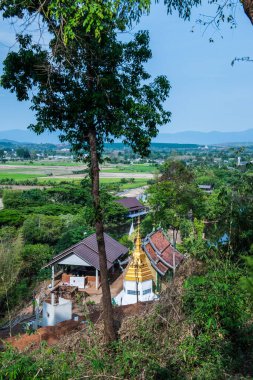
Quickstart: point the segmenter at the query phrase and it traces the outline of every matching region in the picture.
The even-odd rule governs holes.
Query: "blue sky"
[[[252,91],[253,87],[253,63],[237,63],[232,67],[231,62],[235,57],[252,56],[253,28],[239,5],[236,16],[238,24],[237,29],[231,30],[227,25],[223,25],[220,34],[211,27],[203,34],[203,30],[195,22],[200,13],[212,14],[215,8],[195,10],[191,22],[185,22],[179,19],[176,14],[167,17],[165,8],[161,5],[154,5],[150,15],[143,17],[138,29],[149,29],[153,58],[148,64],[148,70],[153,76],[161,74],[167,75],[172,85],[170,97],[164,106],[172,112],[172,120],[170,124],[161,128],[162,133],[172,133],[186,130],[209,131],[213,130],[226,131],[242,131],[253,127]],[[33,120],[33,115],[29,108],[29,103],[19,103],[14,95],[0,88],[0,130],[16,129],[25,129]],[[14,39],[14,29],[5,21],[0,20],[0,72],[2,68],[2,62]],[[209,43],[209,37],[214,37],[215,43]],[[193,26],[194,32],[191,32]]]

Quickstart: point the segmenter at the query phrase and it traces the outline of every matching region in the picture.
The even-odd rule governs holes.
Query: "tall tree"
[[[125,43],[118,41],[114,26],[110,20],[104,20],[104,26],[99,39],[94,36],[94,31],[88,32],[80,25],[75,30],[75,38],[66,45],[58,36],[61,25],[55,18],[51,18],[46,20],[48,29],[52,36],[48,50],[43,50],[42,46],[32,42],[31,36],[18,36],[19,50],[8,54],[4,62],[4,70],[1,80],[3,87],[15,93],[19,101],[31,99],[37,120],[36,124],[29,126],[37,133],[41,133],[45,130],[53,131],[60,130],[62,141],[69,141],[76,152],[82,157],[85,151],[89,154],[88,159],[92,184],[92,193],[95,212],[95,224],[99,253],[105,332],[105,337],[108,342],[116,338],[113,323],[111,298],[107,272],[107,263],[104,239],[103,212],[100,200],[99,177],[99,167],[105,142],[112,142],[114,138],[121,138],[123,142],[130,145],[134,151],[139,153],[143,156],[149,153],[149,145],[151,140],[158,132],[157,127],[169,121],[170,113],[165,111],[162,105],[168,95],[170,86],[166,77],[160,76],[150,83],[150,76],[146,71],[143,64],[151,58],[151,52],[148,46],[149,42],[148,32],[138,32],[132,41]],[[33,12],[28,6],[27,11]]]
[[[102,30],[105,28],[104,19],[118,20],[117,26],[122,30],[139,21],[142,15],[149,13],[152,4],[151,0],[111,0],[107,1],[95,0],[65,0],[63,5],[61,0],[51,0],[50,2],[37,0],[22,0],[15,2],[12,0],[2,0],[0,8],[4,10],[5,14],[9,16],[17,15],[23,18],[24,10],[28,10],[29,15],[40,14],[46,18],[55,18],[61,25],[60,33],[65,42],[76,37],[76,29],[81,23],[87,32],[93,31],[96,38],[100,39]],[[235,16],[237,8],[241,7],[252,24],[253,24],[253,0],[208,0],[207,4],[211,4],[214,10],[213,15],[202,16],[198,21],[207,26],[212,24],[218,29],[222,23],[227,22],[232,28],[235,27],[237,22]],[[190,20],[193,7],[199,7],[204,4],[202,0],[162,0],[169,15],[176,11],[179,17],[185,20]]]

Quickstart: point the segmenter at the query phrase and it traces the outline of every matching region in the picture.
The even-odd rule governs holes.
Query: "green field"
[[[16,181],[22,181],[30,179],[35,179],[44,175],[36,174],[32,174],[9,172],[0,172],[0,180],[8,179],[12,179]]]
[[[68,161],[55,161],[47,160],[49,161],[44,160],[42,161],[9,161],[5,162],[6,165],[15,166],[28,166],[26,167],[33,166],[71,166],[83,166],[84,164],[80,162]]]
[[[100,181],[103,184],[113,184],[115,183],[120,184],[120,188],[124,190],[125,189],[133,189],[139,187],[141,187],[147,185],[147,180],[145,179],[134,179],[136,180],[132,183],[128,183],[122,184],[120,179],[118,178],[101,178]]]
[[[145,164],[136,164],[132,165],[117,165],[114,167],[106,168],[105,166],[102,170],[102,172],[111,173],[122,173],[120,172],[127,173],[156,173],[157,171],[157,166],[153,165]]]

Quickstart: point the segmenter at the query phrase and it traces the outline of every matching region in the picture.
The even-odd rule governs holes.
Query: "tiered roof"
[[[140,235],[139,222],[138,225],[137,237],[136,241],[135,248],[132,254],[132,259],[128,266],[126,270],[125,279],[127,281],[144,282],[142,281],[152,280],[152,274],[150,269],[148,265],[146,256],[141,246],[141,240]]]
[[[151,263],[155,270],[163,276],[166,274],[169,269],[176,269],[179,264],[181,263],[184,258],[184,255],[180,253],[177,249],[173,247],[168,238],[164,232],[160,227],[159,229],[153,232],[146,237],[143,244],[143,248],[145,252],[149,258]]]

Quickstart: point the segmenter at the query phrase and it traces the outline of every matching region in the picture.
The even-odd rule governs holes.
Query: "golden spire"
[[[125,280],[127,281],[131,281],[140,282],[152,279],[152,274],[146,260],[146,256],[141,246],[140,227],[140,218],[138,218],[137,236],[135,246],[135,248],[132,254],[132,259],[126,271]]]

